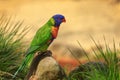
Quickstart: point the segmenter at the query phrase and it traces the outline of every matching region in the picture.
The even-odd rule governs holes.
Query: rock
[[[66,76],[64,71],[54,58],[50,55],[53,54],[49,51],[47,51],[43,53],[39,55],[39,54],[35,57],[31,65],[31,67],[28,74],[27,75],[26,80],[63,80]],[[37,65],[35,64],[38,63]]]

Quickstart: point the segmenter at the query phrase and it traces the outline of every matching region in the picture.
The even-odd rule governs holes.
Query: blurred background
[[[85,59],[81,53],[83,52],[83,49],[80,48],[79,43],[81,44],[88,54],[88,55],[92,55],[88,53],[92,52],[91,48],[95,48],[95,45],[90,36],[91,36],[95,39],[94,40],[99,42],[101,48],[104,48],[105,41],[104,38],[105,37],[107,44],[112,45],[113,45],[113,38],[119,49],[120,31],[120,6],[119,2],[120,0],[0,0],[0,13],[7,13],[8,15],[15,16],[17,20],[18,19],[23,20],[26,25],[31,25],[31,29],[27,35],[25,37],[25,41],[26,41],[28,45],[31,41],[36,32],[49,18],[55,14],[63,14],[66,18],[66,23],[62,24],[60,28],[59,33],[57,38],[52,44],[49,48],[53,52],[53,56],[59,61],[63,60],[68,63],[77,64],[77,62],[74,58],[71,54],[70,50],[74,52],[74,53],[80,60],[84,62]]]

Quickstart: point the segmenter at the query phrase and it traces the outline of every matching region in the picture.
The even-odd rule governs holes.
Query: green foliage
[[[20,63],[22,59],[22,53],[24,53],[25,49],[25,44],[23,43],[23,39],[26,34],[27,33],[29,29],[28,26],[24,26],[23,23],[23,21],[14,21],[16,20],[12,18],[14,17],[10,17],[5,15],[1,15],[0,18],[0,71],[10,73],[8,74],[13,74],[20,64]],[[0,75],[2,75],[1,73]]]
[[[104,75],[104,79],[101,80],[120,80],[120,76],[119,63],[119,56],[118,58],[119,54],[119,50],[117,50],[115,45],[115,41],[113,41],[113,49],[109,49],[111,48],[106,44],[106,40],[105,43],[105,47],[106,45],[105,50],[102,49],[98,47],[97,43],[93,40],[98,50],[98,52],[95,52],[94,50],[95,55],[97,56],[101,56],[105,62],[108,67],[108,71],[107,75]],[[95,80],[100,80],[98,79],[97,79]],[[98,53],[100,54],[95,54]],[[99,60],[99,57],[98,58]]]
[[[105,50],[99,47],[98,44],[100,43],[96,43],[94,39],[92,38],[93,41],[97,49],[97,51],[93,49],[94,55],[95,53],[95,57],[97,61],[98,62],[93,61],[96,63],[100,63],[105,64],[103,65],[107,67],[100,68],[103,66],[97,64],[97,69],[95,64],[94,66],[92,61],[92,64],[90,58],[88,55],[87,56],[85,51],[85,54],[86,56],[88,59],[89,66],[85,64],[79,66],[76,70],[72,71],[69,75],[69,79],[72,80],[120,80],[120,76],[119,61],[119,51],[116,49],[115,42],[114,40],[113,43],[114,41],[113,45],[113,49],[110,49],[110,48],[106,43],[105,41]],[[80,43],[79,44],[81,47]]]

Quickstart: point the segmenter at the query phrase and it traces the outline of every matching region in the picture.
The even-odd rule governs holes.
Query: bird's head
[[[60,14],[57,14],[52,17],[53,18],[55,22],[54,26],[57,27],[59,27],[62,22],[66,22],[65,17],[64,16]]]

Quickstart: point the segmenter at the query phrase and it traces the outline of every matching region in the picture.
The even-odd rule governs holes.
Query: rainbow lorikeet
[[[22,64],[15,73],[13,77],[14,79],[16,77],[17,73],[23,69],[24,69],[25,66],[29,64],[31,60],[34,56],[34,53],[38,51],[42,52],[46,51],[49,46],[57,36],[60,25],[62,22],[66,22],[65,17],[64,16],[60,14],[57,14],[53,16],[48,20],[48,22],[41,27],[36,33],[36,34],[33,39],[31,43],[29,48],[28,49],[26,53],[25,59],[24,59]]]

